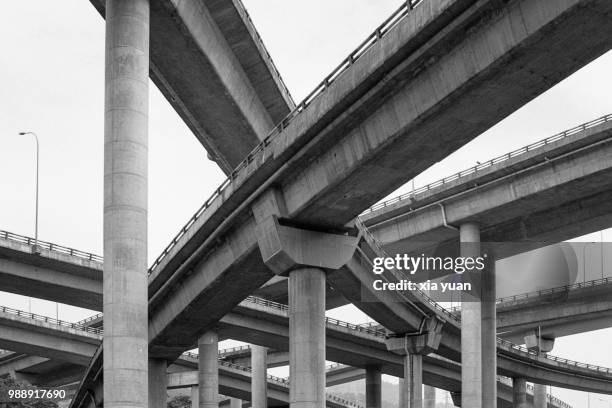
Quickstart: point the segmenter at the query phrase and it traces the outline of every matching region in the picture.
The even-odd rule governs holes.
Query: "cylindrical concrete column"
[[[105,259],[103,271],[104,353],[104,403],[106,408],[125,407],[146,407],[148,397],[147,236],[148,101],[149,49],[149,0],[106,0],[105,81],[104,203],[103,255]]]
[[[255,345],[251,345],[251,364],[252,370],[251,393],[252,408],[267,408],[267,348]]]
[[[167,408],[167,361],[162,359],[149,359],[148,368],[149,395],[148,400],[148,408]]]
[[[404,388],[404,378],[398,377],[399,383],[399,396],[398,407],[401,408],[406,408],[407,406],[405,396],[406,394]]]
[[[533,407],[536,408],[546,408],[547,406],[547,394],[546,385],[538,384],[534,383],[534,392]]]
[[[463,292],[461,310],[461,375],[462,381],[461,396],[462,406],[472,408],[482,408],[482,348],[481,335],[482,331],[481,312],[481,303],[479,297],[470,292]],[[460,226],[461,257],[475,257],[480,256],[480,234],[478,226],[472,223],[467,223]]]
[[[199,403],[199,408],[218,408],[218,392],[219,388],[218,367],[218,338],[217,333],[213,331],[209,331],[201,336],[198,340],[199,357],[198,360],[198,371],[199,375],[198,379]]]
[[[381,367],[377,366],[367,366],[366,369],[365,388],[366,408],[382,408],[382,374]]]
[[[497,371],[496,314],[496,288],[495,263],[491,258],[486,267],[483,271],[481,280],[482,286],[481,295],[482,299],[481,306],[482,338],[481,336],[482,355],[481,359],[482,369],[482,406],[488,408],[497,408]]]
[[[314,268],[303,268],[289,272],[289,338],[290,360],[290,408],[325,408],[325,394],[325,271]]]
[[[424,408],[436,408],[436,389],[433,387],[426,385],[425,384],[423,388],[424,390]]]
[[[192,386],[191,389],[191,407],[194,408],[198,408],[199,406],[199,391],[198,386]]]
[[[410,408],[423,408],[423,393],[422,370],[422,355],[416,354],[406,354],[404,358],[404,365],[403,400],[408,402],[407,406]]]
[[[526,380],[523,378],[513,378],[513,408],[528,408],[527,399],[527,389]]]
[[[230,398],[230,408],[242,408],[242,400],[240,399],[234,398]]]

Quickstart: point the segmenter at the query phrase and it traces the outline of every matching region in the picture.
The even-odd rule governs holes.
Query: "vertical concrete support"
[[[403,380],[405,379],[400,377],[399,380],[399,398],[398,407],[401,408],[406,408],[407,406],[405,398],[404,385],[405,381]]]
[[[513,408],[528,408],[527,399],[527,386],[525,378],[513,378]]]
[[[406,354],[404,357],[404,397],[403,395],[404,401],[408,401],[408,408],[423,408],[423,392],[422,369],[422,355],[418,354]]]
[[[481,313],[481,301],[471,293],[465,292],[462,295],[461,318],[461,362],[462,366],[461,373],[462,378],[461,399],[463,407],[476,408],[482,408],[482,347],[481,334],[482,330]],[[460,226],[461,257],[475,257],[480,255],[479,245],[480,241],[480,233],[477,224],[467,223]]]
[[[366,408],[382,408],[382,374],[381,367],[377,366],[367,366],[366,371],[365,386]]]
[[[234,398],[230,398],[230,408],[242,408],[242,400],[240,399]]]
[[[198,362],[198,370],[199,374],[198,379],[199,384],[198,388],[199,396],[199,408],[218,408],[218,391],[219,387],[218,368],[218,337],[216,332],[210,331],[201,336],[198,340],[199,357]]]
[[[547,408],[547,394],[546,385],[538,384],[534,383],[534,392],[533,407],[536,408]]]
[[[194,408],[198,408],[199,406],[199,391],[198,386],[195,386],[191,387],[191,407]]]
[[[494,262],[489,262],[487,267],[483,272],[481,280],[482,286],[481,295],[482,299],[481,306],[481,318],[482,326],[481,339],[482,355],[481,359],[482,369],[482,406],[488,408],[497,408],[497,374],[496,315],[496,283]]]
[[[317,268],[300,268],[289,272],[289,337],[290,359],[290,408],[325,408],[325,401],[325,272]]]
[[[148,408],[167,408],[167,364],[166,360],[160,359],[149,359],[148,370],[149,370],[148,377],[149,387]]]
[[[424,408],[436,408],[436,389],[433,387],[426,385],[424,385]]]
[[[104,357],[104,403],[107,408],[124,407],[146,407],[148,396],[147,240],[148,93],[149,57],[149,0],[106,0],[105,76],[105,133],[104,156],[104,233],[103,311],[105,316]]]
[[[252,370],[251,391],[251,400],[253,408],[267,408],[267,348],[255,345],[251,345],[251,366]]]

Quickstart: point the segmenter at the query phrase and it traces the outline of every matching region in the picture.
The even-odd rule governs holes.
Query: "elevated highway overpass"
[[[86,363],[74,361],[72,355],[63,348],[59,348],[44,357],[27,355],[22,353],[4,352],[0,357],[0,375],[12,374],[38,385],[49,386],[61,386],[73,382],[82,376]],[[231,362],[232,357],[243,358],[248,348],[240,347],[219,351],[220,383],[220,394],[247,400],[250,396],[250,368]],[[460,365],[454,362],[434,355],[427,358],[425,369],[427,382],[441,389],[457,390],[460,386]],[[185,353],[168,368],[168,388],[187,388],[197,385],[197,358],[197,354]],[[68,326],[83,337],[82,341],[89,344],[92,332],[101,338],[101,330],[50,319],[25,312],[8,309],[7,314],[22,316],[25,323],[29,318],[32,331],[38,331],[39,322],[47,320],[46,330],[51,336],[54,330],[61,332]],[[329,386],[362,378],[365,372],[363,368],[336,366],[327,371]],[[271,406],[286,405],[288,398],[288,380],[268,375],[270,391],[269,395]],[[328,325],[331,331],[351,328],[357,336],[366,337],[376,332],[329,318]],[[511,407],[512,392],[504,382],[500,380],[500,407]],[[401,372],[401,357],[385,350],[383,342],[379,339],[378,354],[389,354],[389,358],[395,361],[393,372]],[[335,408],[356,406],[349,401],[340,399],[332,394],[328,394],[328,407]],[[24,343],[17,348],[29,351],[30,343],[27,339],[30,334],[25,334],[19,338]],[[261,300],[253,304],[259,306],[267,304],[269,308],[286,310],[280,306]],[[562,401],[552,399],[551,407],[566,407]],[[285,354],[283,365],[288,362],[287,354],[282,352],[278,364]],[[332,356],[339,356],[337,349],[333,349],[332,339]],[[347,342],[355,348],[356,342]],[[265,344],[273,344],[268,338]],[[362,367],[368,364],[361,362]],[[259,307],[254,310],[262,311]],[[373,361],[370,356],[369,362]]]
[[[265,251],[269,236],[261,233],[277,216],[283,223],[276,230],[295,228],[298,234],[334,236],[336,240],[354,240],[343,234],[345,225],[367,207],[470,140],[542,92],[609,49],[611,44],[610,3],[602,0],[547,2],[532,0],[499,1],[432,0],[403,6],[286,118],[242,161],[154,264],[149,279],[149,334],[138,336],[138,341],[150,340],[149,355],[153,360],[174,360],[250,293],[263,285],[273,275],[271,259]],[[457,359],[459,323],[421,298],[405,309],[390,307],[389,299],[380,299],[379,305],[358,304],[390,330],[403,334],[418,327],[424,316],[445,321],[442,354]],[[518,372],[529,363],[540,368],[530,373],[537,378],[547,369],[555,371],[552,381],[572,383],[562,362],[541,358],[500,343],[500,369]],[[363,283],[363,268],[368,259],[357,254],[328,277],[335,284],[344,281]],[[578,390],[600,380],[592,373],[580,373]],[[354,303],[354,288],[337,288]],[[298,303],[308,297],[307,293],[296,292]],[[319,268],[317,277],[324,285],[325,273]],[[112,250],[107,264],[116,266]],[[146,299],[142,299],[142,316],[146,311]],[[108,314],[108,324],[113,327],[113,314]],[[305,273],[292,272],[293,276],[310,277]],[[323,267],[332,270],[340,265]]]
[[[258,144],[295,106],[292,98],[241,1],[200,0],[184,2],[164,0],[150,3],[150,78],[208,152],[210,158],[216,162],[225,173],[229,174],[254,146]],[[89,0],[104,18],[105,14],[105,0]]]
[[[257,224],[271,212],[296,224],[327,231],[337,231],[370,205],[473,138],[534,97],[610,48],[609,24],[596,22],[607,18],[610,4],[599,1],[558,3],[525,0],[501,4],[496,2],[425,1],[409,12],[401,10],[372,37],[366,51],[361,49],[327,80],[316,96],[304,102],[259,145],[255,148],[189,222],[153,265],[149,286],[150,306],[154,313],[150,322],[151,356],[165,358],[176,356],[197,338],[194,327],[204,330],[272,277],[272,271],[262,263],[257,241]],[[272,210],[263,195],[273,184],[283,204]],[[469,53],[482,58],[466,58]],[[456,119],[470,117],[470,122]],[[193,315],[202,320],[194,323]],[[231,289],[223,282],[232,282]]]
[[[495,247],[496,255],[501,258],[544,245],[559,242],[612,226],[612,215],[609,204],[609,197],[612,193],[610,157],[612,150],[612,115],[606,115],[488,161],[372,207],[359,217],[388,253],[418,253],[444,249],[451,255],[458,249],[458,224],[477,220],[481,228],[483,242],[501,243]]]

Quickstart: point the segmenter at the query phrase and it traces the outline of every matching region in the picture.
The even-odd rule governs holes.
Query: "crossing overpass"
[[[73,358],[73,352],[68,352],[68,347],[59,347],[55,351],[51,345],[46,352],[42,352],[46,357],[28,355],[21,353],[5,353],[0,356],[0,375],[15,373],[21,378],[38,385],[51,386],[65,385],[81,377],[87,363]],[[240,347],[219,351],[220,377],[220,394],[248,400],[250,391],[249,368],[230,361],[232,357],[243,357],[248,348]],[[5,317],[20,316],[24,327],[30,326],[29,330],[35,333],[41,331],[40,322],[45,322],[44,331],[50,338],[57,332],[58,337],[62,338],[62,332],[69,328],[74,332],[77,340],[79,335],[83,337],[81,341],[89,345],[94,334],[100,342],[102,331],[75,323],[64,322],[17,310],[4,308],[0,320],[3,326]],[[438,388],[456,390],[460,385],[460,368],[459,364],[435,355],[427,358],[425,368],[426,380]],[[388,354],[387,360],[395,360],[395,367],[390,368],[395,373],[401,371],[401,358],[385,349],[381,339],[381,332],[328,318],[328,326],[331,331],[338,330],[343,334],[332,334],[333,337],[344,336],[347,328],[353,331],[353,336],[361,336],[362,340],[348,341],[352,348],[359,348],[359,343],[365,344],[363,338],[376,334],[378,345],[377,355]],[[191,370],[197,369],[197,355],[185,353],[169,367],[168,388],[188,388],[197,384],[197,372]],[[268,375],[271,389],[271,406],[285,405],[288,399],[287,380]],[[346,366],[338,366],[328,371],[328,386],[361,378],[364,372],[363,368],[350,368],[352,374],[346,375]],[[251,298],[245,303],[246,309],[251,302],[259,315],[263,305],[270,309],[287,311],[284,306],[263,300]],[[31,341],[32,333],[26,332],[19,334],[17,348],[21,351],[31,352]],[[511,406],[512,394],[507,385],[500,381],[500,406]],[[343,401],[328,393],[328,407],[355,407],[350,401]],[[339,357],[338,340],[330,339],[332,357]],[[8,335],[7,327],[3,327],[0,342]],[[565,407],[560,400],[550,406]],[[84,352],[82,355],[92,357],[93,353]],[[266,325],[265,321],[259,321],[259,325]],[[262,332],[252,334],[258,337]],[[269,338],[266,344],[273,344]],[[56,370],[61,370],[61,377]],[[283,365],[288,361],[286,356]],[[362,367],[368,364],[361,362]]]
[[[149,321],[150,357],[173,360],[197,340],[202,331],[213,327],[245,297],[268,281],[273,274],[260,255],[265,243],[260,240],[262,226],[274,215],[293,227],[329,234],[340,232],[360,212],[432,164],[441,159],[611,47],[610,2],[592,0],[556,2],[521,0],[506,3],[494,1],[430,1],[404,5],[290,114],[241,162],[153,265],[149,281]],[[427,300],[419,299],[408,309],[396,309],[386,298],[373,305],[358,304],[391,331],[403,333],[418,326],[419,318],[436,316],[445,322],[444,342],[440,352],[447,357],[457,359],[459,322]],[[519,373],[526,365],[537,366],[530,374],[541,380],[543,371],[554,371],[552,382],[571,383],[567,363],[531,355],[500,341],[500,369]],[[345,280],[359,284],[341,289],[343,296],[355,303],[355,288],[363,283],[363,267],[369,260],[360,253],[330,277],[334,285]],[[606,380],[587,370],[573,384],[578,390]],[[373,251],[361,240],[361,252]]]
[[[163,0],[151,3],[150,18],[151,31],[150,42],[150,78],[208,152],[210,158],[215,161],[226,174],[230,173],[249,151],[267,135],[269,131],[287,115],[295,105],[285,85],[246,10],[240,1],[224,1],[200,0],[185,2]],[[101,15],[105,17],[105,0],[89,0]]]
[[[510,243],[506,245],[496,245],[496,256],[502,258],[523,251],[580,236],[612,226],[612,214],[609,207],[609,200],[612,193],[611,175],[612,131],[612,115],[606,115],[452,175],[411,192],[378,204],[359,217],[389,254],[429,252],[434,248],[445,248],[451,257],[458,246],[458,232],[453,227],[470,220],[477,220],[482,229],[482,242]]]

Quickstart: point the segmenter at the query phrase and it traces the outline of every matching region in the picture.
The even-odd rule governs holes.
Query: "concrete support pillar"
[[[408,408],[423,408],[423,398],[422,365],[422,355],[418,354],[406,354],[404,357],[404,370],[403,397],[404,401],[408,401]]]
[[[482,343],[481,338],[482,328],[480,299],[472,293],[462,292],[461,316],[462,324],[461,337],[461,377],[462,381],[461,396],[462,407],[482,408]],[[461,257],[475,257],[480,255],[480,233],[477,224],[467,223],[460,226]]]
[[[317,268],[300,268],[290,271],[289,276],[289,338],[290,360],[290,408],[324,408],[326,403],[325,392],[325,272]]]
[[[481,291],[481,320],[482,324],[481,339],[482,355],[481,359],[482,369],[482,406],[488,408],[497,408],[497,368],[496,315],[496,282],[494,262],[487,262],[487,267],[483,271],[481,279],[482,288]]]
[[[404,384],[404,378],[399,378],[399,398],[398,407],[401,408],[406,408],[407,404],[405,399]]]
[[[230,398],[230,408],[242,408],[242,400],[240,399],[234,398]]]
[[[531,350],[535,351],[544,355],[545,355],[553,350],[555,338],[551,336],[541,334],[541,328],[524,337],[526,347]],[[546,385],[538,384],[534,383],[534,408],[547,408],[547,396]]]
[[[198,369],[199,375],[198,380],[199,384],[198,388],[199,396],[199,408],[218,408],[218,392],[219,388],[218,367],[218,338],[217,333],[213,331],[209,331],[201,336],[198,340],[199,357],[198,362]]]
[[[534,383],[534,392],[533,407],[536,408],[547,408],[547,387],[546,385],[538,384]]]
[[[436,389],[433,387],[426,385],[424,385],[424,408],[436,408]]]
[[[103,343],[104,351],[104,403],[107,408],[123,407],[146,408],[148,396],[147,235],[148,100],[149,64],[149,0],[106,0],[105,83],[104,203],[103,209],[104,223],[103,240],[104,244],[103,305],[105,332]]]
[[[191,389],[191,408],[198,408],[199,406],[199,391],[198,386],[192,386]]]
[[[527,397],[527,386],[525,378],[513,378],[513,408],[528,408]]]
[[[252,370],[251,391],[251,403],[252,408],[267,408],[267,348],[255,345],[251,345],[251,366]]]
[[[148,381],[149,385],[148,400],[148,408],[167,408],[167,361],[162,359],[149,359],[148,366]]]
[[[381,367],[377,366],[367,366],[366,369],[365,388],[366,408],[382,408],[382,374]]]

